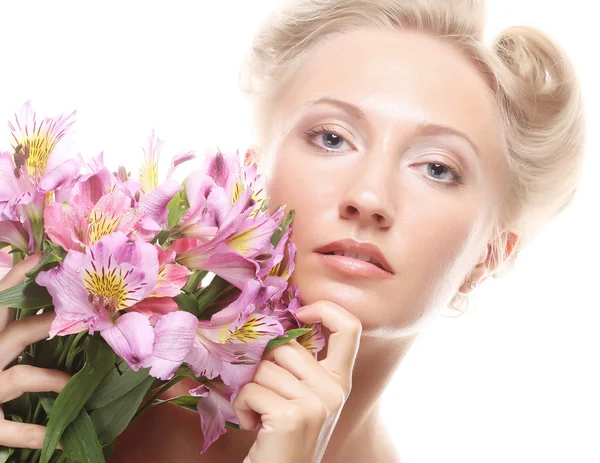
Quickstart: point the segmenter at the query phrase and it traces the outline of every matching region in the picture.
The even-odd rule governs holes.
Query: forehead
[[[469,135],[482,150],[500,152],[500,132],[499,119],[495,100],[484,79],[470,61],[451,45],[440,40],[417,32],[403,30],[391,31],[356,31],[329,39],[307,54],[306,58],[292,79],[278,106],[285,113],[281,119],[291,122],[306,110],[306,102],[323,95],[332,96],[360,106],[364,111],[369,123],[375,127],[400,128],[425,122],[447,126]]]

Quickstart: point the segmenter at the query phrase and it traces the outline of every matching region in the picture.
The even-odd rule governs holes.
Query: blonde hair
[[[454,44],[473,62],[486,79],[500,109],[505,156],[511,175],[490,240],[490,261],[494,270],[490,276],[496,277],[512,266],[519,252],[540,228],[552,220],[572,202],[579,183],[584,139],[583,107],[578,83],[572,66],[566,54],[544,34],[530,27],[511,27],[503,31],[489,48],[483,44],[485,9],[482,1],[469,0],[292,0],[282,5],[259,28],[241,70],[240,87],[253,103],[260,145],[267,136],[270,125],[269,108],[276,103],[278,94],[310,51],[325,40],[354,30],[406,28],[424,32]],[[463,314],[469,301],[468,295],[456,294],[449,307]],[[506,253],[507,245],[514,247],[507,259]]]

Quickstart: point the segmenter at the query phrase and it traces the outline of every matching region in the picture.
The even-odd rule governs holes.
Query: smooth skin
[[[294,344],[279,347],[262,360],[253,382],[247,385],[235,405],[239,418],[250,428],[262,418],[262,428],[250,431],[231,429],[200,456],[202,434],[197,414],[171,406],[153,407],[119,437],[111,462],[155,461],[240,463],[301,462],[394,463],[401,459],[380,415],[380,398],[422,327],[445,308],[456,293],[469,293],[471,279],[481,283],[495,268],[489,254],[491,224],[508,182],[508,170],[502,155],[498,108],[485,81],[471,62],[451,45],[433,37],[413,31],[358,31],[345,34],[321,44],[293,77],[272,108],[267,139],[255,152],[273,205],[283,204],[296,211],[292,237],[298,248],[296,268],[289,282],[298,283],[307,320],[322,320],[329,346],[316,357],[305,355]],[[315,248],[348,237],[377,244],[396,273],[391,280],[365,280],[342,275],[323,267]],[[183,394],[194,384],[180,383],[169,394]],[[306,104],[325,96],[345,102]],[[23,340],[28,327],[21,326],[13,331]],[[348,104],[362,107],[362,115],[349,108]]]

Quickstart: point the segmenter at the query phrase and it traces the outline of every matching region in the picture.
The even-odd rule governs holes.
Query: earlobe
[[[482,253],[477,264],[462,284],[458,291],[459,294],[465,295],[469,293],[489,277],[498,267],[500,263],[497,259],[497,255],[493,251],[493,245],[490,241]],[[514,251],[519,239],[518,235],[507,230],[502,233],[507,237],[501,241],[504,245],[503,254],[503,262],[509,259]]]

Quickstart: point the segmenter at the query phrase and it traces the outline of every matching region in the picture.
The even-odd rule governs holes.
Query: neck
[[[373,461],[372,455],[378,452],[378,448],[384,437],[376,434],[381,428],[379,409],[381,396],[415,339],[416,335],[400,338],[381,338],[371,337],[363,333],[353,372],[353,382],[351,392],[343,408],[324,457],[323,463],[338,461]],[[364,459],[358,456],[363,453]]]

